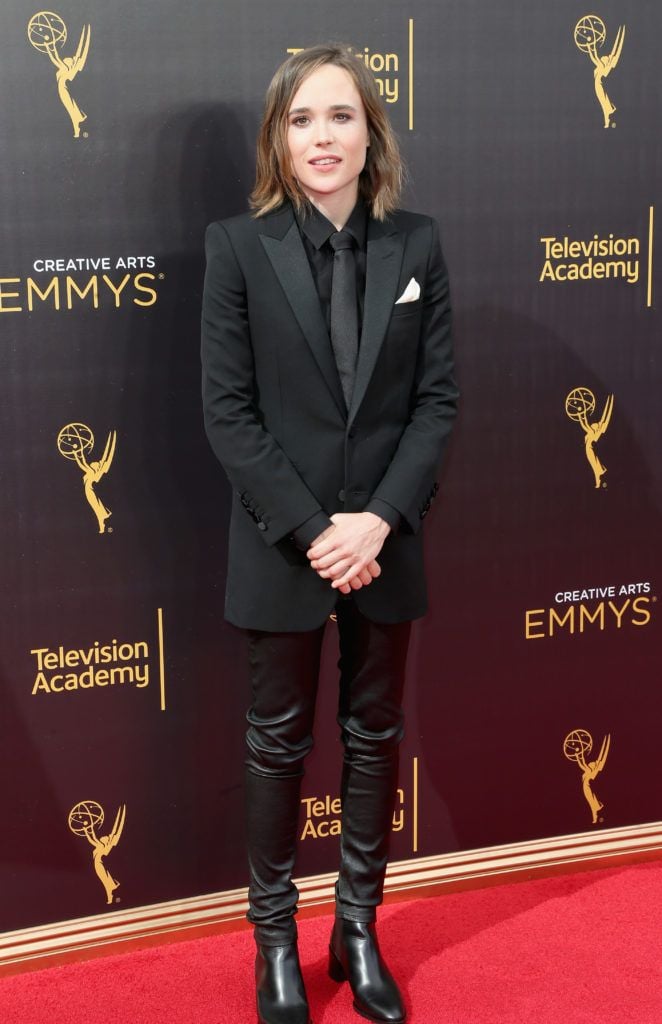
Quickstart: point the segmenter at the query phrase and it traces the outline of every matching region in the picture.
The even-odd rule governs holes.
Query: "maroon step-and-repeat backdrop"
[[[6,0],[0,18],[2,244],[0,250],[0,479],[2,614],[0,618],[0,931],[245,885],[241,782],[247,683],[241,634],[222,621],[229,488],[203,434],[200,403],[199,324],[205,225],[244,209],[253,178],[254,142],[266,83],[288,51],[339,37],[372,69],[400,138],[410,173],[405,206],[438,216],[452,281],[462,407],[439,499],[425,525],[432,610],[414,632],[392,857],[400,859],[660,820],[660,554],[662,483],[658,208],[661,177],[659,61],[662,9],[625,0],[539,2],[470,0],[304,4],[283,0],[61,2],[49,12],[21,0]],[[340,754],[335,721],[334,626],[330,622],[317,729],[302,799],[300,875],[333,870],[337,857]]]

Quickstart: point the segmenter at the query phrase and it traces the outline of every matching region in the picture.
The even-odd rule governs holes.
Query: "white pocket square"
[[[418,300],[420,296],[420,285],[413,276],[408,283],[402,295],[398,298],[395,304],[399,304],[411,302]]]

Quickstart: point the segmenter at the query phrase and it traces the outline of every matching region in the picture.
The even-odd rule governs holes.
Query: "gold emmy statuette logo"
[[[58,14],[47,11],[35,13],[28,23],[27,32],[29,42],[38,50],[47,54],[56,68],[56,79],[59,98],[70,116],[73,125],[74,137],[80,137],[80,126],[87,116],[79,107],[69,92],[69,84],[84,67],[90,47],[90,25],[84,25],[76,52],[73,57],[62,57],[57,48],[63,46],[67,38],[66,24]]]
[[[596,15],[590,14],[582,17],[577,23],[574,30],[574,40],[578,48],[583,52],[588,54],[594,66],[594,81],[595,93],[603,113],[605,129],[611,126],[611,115],[617,110],[606,93],[604,86],[604,80],[618,63],[623,46],[625,31],[625,25],[619,27],[612,50],[608,56],[599,56],[597,50],[603,46],[606,38],[606,27],[601,18]]]
[[[94,487],[108,471],[112,463],[116,445],[116,431],[110,431],[103,454],[99,461],[87,462],[86,455],[94,446],[94,437],[90,427],[81,423],[70,423],[62,428],[58,434],[57,443],[58,450],[63,457],[76,463],[83,473],[83,483],[86,498],[96,516],[100,534],[106,531],[106,521],[112,513],[95,494]]]
[[[613,410],[614,396],[609,394],[605,403],[604,409],[599,421],[589,423],[589,418],[595,412],[596,402],[594,394],[589,388],[579,387],[572,390],[567,396],[565,402],[565,411],[569,418],[580,424],[584,432],[585,454],[594,475],[596,489],[600,487],[602,477],[608,470],[603,466],[594,449],[595,444],[605,433],[609,425]]]
[[[113,894],[120,884],[110,874],[102,861],[119,842],[124,826],[126,814],[126,805],[121,805],[117,813],[113,827],[109,835],[97,837],[95,829],[102,827],[104,820],[104,812],[102,807],[97,801],[85,800],[78,803],[71,809],[68,819],[69,827],[74,834],[86,838],[93,849],[93,861],[95,871],[105,890],[108,904],[113,903]]]
[[[605,765],[610,747],[610,733],[603,740],[600,753],[596,760],[587,762],[586,758],[591,752],[593,745],[592,736],[586,730],[577,729],[570,732],[564,740],[563,749],[566,758],[576,763],[582,772],[582,787],[584,796],[591,810],[593,824],[598,823],[598,813],[604,806],[592,790],[591,785]]]

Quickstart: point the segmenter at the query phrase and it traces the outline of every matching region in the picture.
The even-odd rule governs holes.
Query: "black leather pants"
[[[298,892],[291,879],[296,853],[301,784],[305,758],[313,744],[312,733],[324,626],[309,633],[247,632],[253,699],[248,715],[246,781],[247,839],[250,873],[248,918],[255,926],[256,941],[262,945],[282,945],[296,940],[295,914]],[[373,922],[382,894],[397,782],[398,746],[403,734],[402,691],[411,623],[379,624],[365,619],[352,600],[339,600],[337,610],[340,650],[340,683],[338,719],[344,748],[341,788],[342,816],[341,861],[336,891],[336,915],[361,922]]]

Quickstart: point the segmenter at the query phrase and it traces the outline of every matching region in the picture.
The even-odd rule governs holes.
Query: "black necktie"
[[[353,236],[349,232],[341,231],[332,234],[328,240],[334,251],[330,319],[330,331],[333,350],[347,407],[349,408],[353,390],[358,347],[358,326],[356,272],[353,248],[354,244]]]

